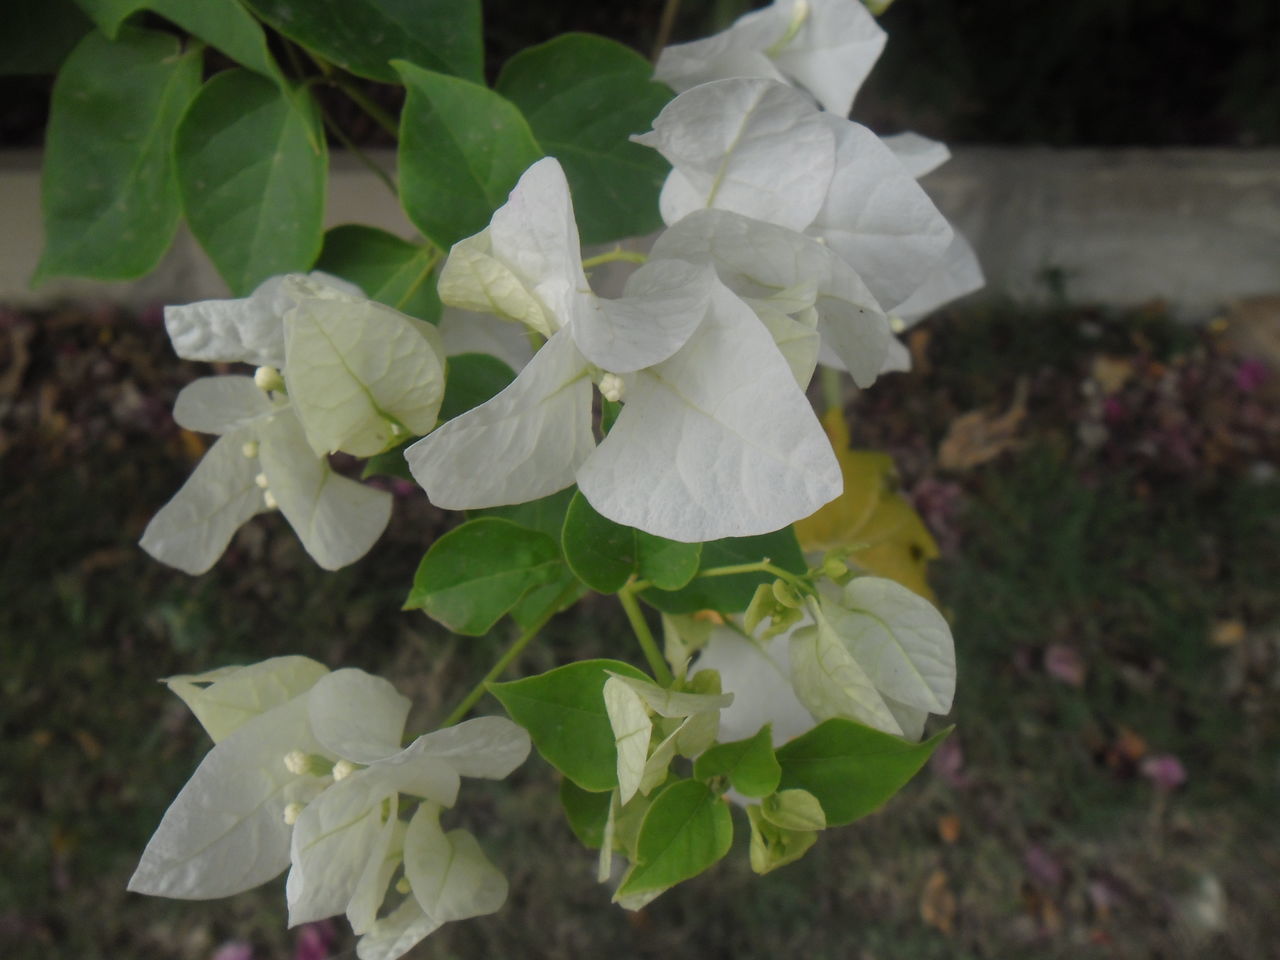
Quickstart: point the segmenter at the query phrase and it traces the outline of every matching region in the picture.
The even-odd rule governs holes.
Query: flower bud
[[[262,366],[257,368],[254,374],[254,382],[263,392],[284,391],[285,383],[280,373],[275,367],[267,366]]]
[[[263,494],[263,499],[264,505],[267,510],[274,510],[278,509],[279,505],[277,500],[270,490],[265,490]]]
[[[600,381],[599,388],[601,394],[605,399],[615,403],[621,401],[624,394],[624,383],[622,378],[612,373],[605,373]]]
[[[292,802],[285,807],[283,813],[283,817],[285,824],[291,826],[295,824],[304,809],[304,804],[297,802]]]
[[[397,892],[406,895],[410,893],[412,888],[407,876],[401,876],[395,886]]]
[[[259,453],[259,444],[255,441],[248,441],[241,448],[242,455],[246,458],[251,459],[256,458]]]
[[[332,776],[335,781],[340,781],[351,775],[357,769],[356,765],[344,759],[341,759],[333,765]]]
[[[296,775],[307,774],[310,770],[310,756],[298,748],[289,752],[284,758],[285,767],[292,773]]]
[[[269,486],[269,481],[267,475],[261,471],[254,477],[254,483],[261,489],[266,490]]]

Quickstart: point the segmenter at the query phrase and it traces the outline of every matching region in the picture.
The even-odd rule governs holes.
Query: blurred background
[[[853,115],[883,134],[909,129],[948,141],[955,158],[924,183],[974,244],[991,280],[987,290],[938,313],[909,335],[915,366],[847,399],[854,446],[888,451],[940,549],[930,579],[955,632],[961,674],[952,735],[927,769],[880,814],[824,836],[804,861],[758,879],[746,868],[745,843],[716,868],[632,915],[613,908],[559,812],[554,774],[536,759],[504,785],[469,780],[464,815],[511,878],[511,900],[498,916],[444,927],[411,957],[781,957],[901,960],[980,958],[1280,958],[1280,547],[1280,5],[1271,0],[1080,0],[1062,5],[986,0],[897,0],[882,18],[890,42]],[[278,516],[248,524],[215,570],[196,580],[153,563],[135,546],[142,529],[203,454],[202,439],[177,430],[168,413],[176,391],[203,371],[171,355],[160,307],[216,294],[217,280],[182,238],[156,277],[138,284],[25,287],[39,250],[38,154],[56,62],[89,27],[69,0],[20,1],[0,43],[0,679],[0,952],[7,958],[315,959],[353,955],[345,923],[285,931],[282,881],[226,901],[192,905],[127,895],[123,887],[163,810],[208,747],[202,732],[155,678],[290,652],[386,674],[418,705],[411,727],[430,725],[486,668],[507,638],[459,639],[400,607],[423,549],[447,522],[411,489],[397,489],[397,521],[365,561],[334,575],[316,569]],[[650,53],[665,4],[493,0],[485,5],[491,71],[517,50],[570,29],[602,33]],[[561,616],[521,665],[531,673],[581,655],[629,656],[624,619],[600,597]],[[712,33],[750,6],[737,0],[679,3],[673,40]],[[333,113],[362,146],[391,147],[362,115],[335,100]],[[362,218],[360,175],[351,173],[331,207]],[[34,35],[65,37],[61,52],[35,54]]]

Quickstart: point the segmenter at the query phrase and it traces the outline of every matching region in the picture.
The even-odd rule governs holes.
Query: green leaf
[[[483,80],[483,54],[480,0],[305,0],[246,0],[249,6],[274,29],[349,72],[387,83],[396,83],[398,78],[389,61],[400,59],[417,63],[429,68],[479,81]]]
[[[702,545],[678,543],[621,525],[600,515],[581,493],[575,493],[566,514],[561,539],[566,561],[585,585],[600,593],[614,593],[635,573],[665,589],[677,588],[689,582],[696,571]]]
[[[769,822],[781,829],[802,832],[823,830],[827,826],[825,813],[816,797],[806,790],[793,788],[781,790],[764,799],[760,807],[762,816]]]
[[[402,204],[411,221],[442,249],[485,228],[493,212],[504,203],[522,173],[544,155],[519,110],[505,98],[481,85],[427,70],[404,61],[394,64],[408,90],[401,121],[398,161]]]
[[[398,446],[368,458],[364,465],[361,475],[361,479],[367,479],[371,477],[391,477],[415,482],[404,456],[404,450],[418,438],[412,438]]]
[[[601,593],[614,593],[625,584],[636,567],[636,542],[633,528],[622,526],[598,514],[582,494],[578,491],[572,498],[565,517],[561,540],[566,561],[575,574],[591,589]]]
[[[579,841],[589,849],[599,849],[602,845],[613,792],[591,792],[583,790],[567,778],[563,778],[560,785],[559,796],[571,829]]]
[[[324,234],[323,248],[314,267],[357,284],[367,296],[419,319],[433,323],[438,322],[441,307],[431,274],[440,255],[432,246],[415,244],[380,229],[363,225],[349,224],[332,228]]]
[[[114,44],[97,32],[89,34],[68,57],[55,83],[45,147],[42,195],[46,244],[36,275],[37,281],[56,275],[77,275],[111,280],[136,278],[151,270],[170,245],[181,213],[170,153],[175,127],[200,83],[199,51],[182,53],[177,39],[167,34],[124,28]]]
[[[615,738],[604,705],[603,687],[611,672],[639,679],[650,679],[631,665],[615,660],[600,659],[576,662],[534,677],[506,683],[489,683],[487,688],[503,705],[513,720],[528,731],[538,751],[546,760],[583,790],[594,792],[609,791],[617,786]]]
[[[529,629],[545,614],[549,606],[559,598],[553,613],[557,613],[572,607],[585,595],[586,590],[568,568],[564,566],[558,579],[542,586],[536,587],[523,597],[511,611],[511,617],[521,629]],[[577,589],[570,591],[570,587],[576,585]]]
[[[237,0],[145,0],[135,5],[153,10],[252,71],[272,79],[283,86],[287,82],[268,50],[266,36],[261,26]]]
[[[176,134],[175,157],[184,211],[193,232],[233,291],[244,296],[270,276],[309,269],[321,250],[328,159],[314,102],[307,101],[305,114],[272,83],[243,69],[218,73],[201,90],[186,113]]]
[[[506,363],[488,354],[470,353],[447,357],[447,376],[445,397],[439,415],[442,422],[450,420],[487,401],[504,389],[515,379],[515,374]]]
[[[844,825],[875,811],[904,786],[924,764],[952,728],[947,728],[923,743],[915,743],[889,735],[846,719],[837,718],[828,720],[778,749],[777,756],[782,768],[781,786],[785,789],[797,788],[806,790],[818,798],[830,827]]]
[[[428,615],[456,633],[477,636],[484,634],[532,588],[556,579],[562,568],[558,546],[550,537],[495,517],[468,521],[436,540],[421,561],[404,609],[423,609]]]
[[[751,738],[713,746],[695,760],[693,774],[696,779],[705,781],[715,777],[727,777],[733,788],[747,797],[764,797],[774,793],[780,781],[781,769],[772,749],[771,726],[767,725]]]
[[[5,30],[0,33],[0,76],[53,74],[73,49],[94,26],[71,0],[10,0],[5,9]]]
[[[647,590],[641,596],[654,607],[667,613],[682,614],[709,608],[724,613],[741,612],[747,608],[758,584],[776,579],[766,573],[751,573],[719,577],[696,579],[683,589],[671,592]],[[805,574],[807,567],[792,529],[788,527],[768,534],[745,538],[731,538],[702,544],[699,570],[756,562],[768,558],[775,565],[795,574]]]
[[[577,489],[571,487],[545,497],[525,503],[478,509],[468,512],[469,517],[489,516],[503,518],[548,535],[559,541],[567,510]]]
[[[649,131],[654,118],[674,95],[669,88],[653,81],[653,65],[636,52],[610,39],[586,34],[566,34],[518,53],[506,63],[494,86],[522,110],[541,146],[562,163],[572,190],[579,228],[585,244],[603,243],[660,229],[662,225],[657,198],[670,166],[657,152],[630,141],[629,136]]]
[[[761,875],[800,859],[817,840],[817,830],[792,830],[779,827],[768,820],[760,806],[754,805],[746,808],[751,827],[749,854],[752,870]]]
[[[111,40],[117,39],[122,23],[131,15],[144,6],[144,0],[76,0],[77,5],[89,16],[102,32]]]
[[[636,861],[619,886],[615,898],[663,890],[701,873],[723,857],[730,849],[733,832],[731,815],[727,805],[704,784],[694,779],[673,782],[655,797],[643,821],[636,847]]]

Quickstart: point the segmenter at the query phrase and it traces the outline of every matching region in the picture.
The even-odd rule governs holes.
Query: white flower
[[[147,847],[128,887],[135,892],[190,899],[221,897],[249,889],[291,868],[286,888],[291,925],[346,912],[356,932],[372,937],[360,956],[396,957],[443,922],[497,909],[505,897],[505,881],[465,831],[442,832],[437,821],[441,809],[455,803],[461,776],[503,778],[526,758],[530,745],[527,733],[504,718],[480,718],[419,737],[406,748],[399,747],[410,703],[386,681],[352,669],[331,672],[306,658],[287,657],[250,667],[170,680],[216,738],[215,745],[172,804]],[[401,866],[413,892],[385,921],[376,919],[392,877]],[[395,953],[388,948],[388,932],[409,914],[415,920],[400,933],[418,935]],[[420,804],[407,826],[397,815],[405,801]],[[336,781],[332,774],[339,763],[352,772]]]
[[[721,713],[722,736],[729,740],[746,738],[771,722],[775,746],[801,734],[822,720],[841,716],[908,739],[920,738],[927,715],[948,713],[954,693],[956,673],[954,646],[947,622],[926,600],[892,580],[858,576],[842,588],[827,590],[820,601],[809,600],[805,619],[787,632],[762,643],[727,628],[715,629],[692,668],[718,670],[724,691],[736,694],[733,704]]]
[[[436,430],[405,452],[415,477],[438,507],[465,509],[523,502],[551,494],[575,482],[601,515],[663,537],[692,542],[769,532],[808,514],[840,493],[841,483],[831,449],[788,365],[757,316],[706,267],[672,259],[651,261],[630,278],[623,299],[610,301],[593,296],[583,275],[568,186],[556,161],[547,158],[529,169],[483,235],[461,243],[465,256],[455,264],[453,252],[441,278],[442,294],[469,308],[489,304],[550,334],[550,339],[505,391]],[[624,407],[608,436],[597,448],[591,425],[592,380],[624,398]]]
[[[702,40],[665,47],[655,68],[655,78],[681,92],[708,81],[738,77],[758,77],[794,82],[805,88],[829,111],[846,117],[858,90],[873,67],[885,43],[885,33],[859,0],[777,0],[770,6],[742,17],[723,32]]]

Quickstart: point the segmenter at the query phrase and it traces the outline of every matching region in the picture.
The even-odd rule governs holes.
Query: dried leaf
[[[1220,647],[1237,646],[1245,637],[1245,625],[1241,621],[1233,619],[1215,622],[1211,628],[1210,641],[1212,645]]]
[[[1099,355],[1094,358],[1091,371],[1091,378],[1098,386],[1104,396],[1110,396],[1120,391],[1134,375],[1133,361],[1127,358],[1104,355]]]
[[[993,414],[980,410],[968,412],[953,421],[939,448],[938,463],[944,470],[963,471],[994,459],[1015,445],[1017,432],[1027,413],[1026,404],[1029,383],[1023,378],[1018,381],[1013,402],[1003,414]]]
[[[923,921],[943,933],[948,935],[953,932],[957,906],[956,898],[949,886],[948,876],[945,871],[939,868],[934,870],[926,881],[919,903],[920,914]]]
[[[946,814],[938,818],[937,829],[940,838],[946,845],[953,845],[958,841],[961,830],[961,820],[956,814]]]

